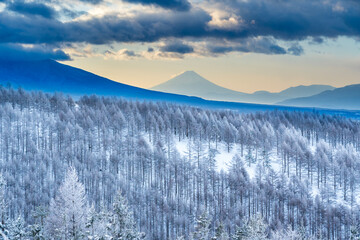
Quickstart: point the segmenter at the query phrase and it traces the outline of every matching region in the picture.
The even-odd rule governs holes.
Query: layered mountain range
[[[193,71],[187,71],[177,76],[162,84],[156,86],[148,90],[124,84],[93,74],[89,72],[50,60],[44,60],[40,61],[0,61],[0,84],[4,86],[9,85],[16,88],[20,87],[26,90],[37,90],[50,93],[59,92],[70,95],[76,98],[85,95],[97,94],[98,95],[124,97],[142,100],[148,100],[163,101],[189,104],[195,106],[203,106],[219,108],[240,109],[244,111],[251,110],[262,110],[285,109],[289,106],[297,107],[360,110],[360,84],[337,88],[327,85],[320,85],[300,86],[292,87],[276,93],[264,91],[260,91],[252,93],[245,93],[236,91],[219,86],[205,79]]]
[[[202,77],[194,71],[187,71],[159,85],[153,87],[151,90],[191,96],[195,96],[210,100],[224,101],[241,102],[264,104],[273,104],[293,98],[306,97],[312,96],[328,90],[332,90],[336,88],[328,85],[316,85],[292,87],[276,93],[265,91],[259,91],[252,93],[248,93],[240,92],[225,88],[215,84]]]

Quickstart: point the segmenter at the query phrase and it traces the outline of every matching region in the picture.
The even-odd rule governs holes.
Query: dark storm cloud
[[[60,60],[64,61],[66,60],[70,60],[70,56],[65,53],[61,50],[55,50],[49,47],[43,46],[36,46],[31,48],[29,47],[23,47],[19,45],[15,44],[0,44],[0,60],[10,61],[23,60],[43,60],[47,59]]]
[[[45,43],[52,42],[84,42],[98,44],[113,42],[153,42],[163,38],[194,38],[203,39],[207,38],[226,39],[237,39],[264,36],[285,40],[300,40],[310,37],[314,38],[343,36],[360,37],[360,5],[344,0],[344,11],[334,9],[332,4],[327,5],[320,1],[298,0],[294,1],[268,0],[264,1],[254,0],[252,1],[240,2],[226,1],[220,4],[219,7],[225,4],[234,11],[241,19],[243,23],[238,27],[230,29],[211,28],[208,24],[212,17],[206,12],[198,8],[185,12],[168,12],[139,14],[135,17],[123,18],[114,15],[110,15],[85,21],[80,21],[63,23],[54,19],[35,19],[24,16],[11,15],[5,12],[0,13],[1,42],[9,42]]]
[[[288,40],[302,40],[308,37],[319,38],[317,37],[359,36],[360,32],[360,5],[358,2],[349,0],[340,1],[330,0],[326,1],[312,0],[295,0],[291,1],[283,0],[255,0],[249,1],[215,0],[210,2],[219,8],[227,9],[240,17],[245,24],[241,28],[227,33],[227,37],[237,37],[243,34],[247,36],[271,36],[279,39]]]
[[[31,18],[24,16],[16,16],[4,12],[0,13],[0,42],[31,43],[48,43],[71,42],[83,42],[95,44],[104,44],[114,42],[153,42],[162,38],[173,37],[177,38],[190,37],[200,37],[206,35],[206,27],[207,23],[212,18],[205,12],[199,9],[187,12],[172,12],[160,14],[146,14],[131,18],[119,18],[114,15],[106,16],[102,18],[95,18],[85,21],[80,21],[63,23],[54,19],[47,19]]]
[[[171,9],[181,11],[186,11],[190,9],[191,8],[191,4],[186,0],[123,0],[130,3],[137,3],[145,5],[153,5],[168,9]]]
[[[192,53],[194,52],[194,48],[191,46],[180,41],[172,41],[167,43],[165,44],[167,45],[160,47],[160,51],[165,52],[179,53],[182,54]]]
[[[36,15],[41,16],[45,18],[53,18],[55,14],[55,10],[52,8],[44,4],[40,3],[33,2],[15,1],[10,1],[12,2],[8,2],[7,9],[8,10],[22,14],[27,15]]]

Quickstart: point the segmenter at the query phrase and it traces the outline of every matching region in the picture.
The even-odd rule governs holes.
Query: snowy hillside
[[[163,102],[144,102],[121,99],[84,96],[77,101],[59,94],[51,95],[0,88],[0,209],[3,219],[0,230],[11,239],[18,239],[19,234],[27,239],[121,239],[128,235],[135,239],[178,239],[281,239],[347,239],[358,234],[358,224],[360,217],[360,125],[359,120],[314,112],[274,111],[244,114],[234,111],[197,108]]]
[[[249,179],[254,180],[258,177],[256,171],[259,171],[259,167],[264,167],[257,164],[264,161],[264,156],[256,156],[256,153],[252,152],[248,152],[242,157],[238,155],[241,151],[241,144],[234,144],[229,152],[225,143],[219,143],[214,155],[215,164],[215,168],[218,173],[222,171],[227,172],[231,169],[234,158],[240,157],[243,161],[245,169],[249,177]],[[276,151],[273,149],[268,152],[266,168],[273,170],[277,175],[281,175],[284,171],[282,161],[282,157],[278,155]],[[185,158],[189,158],[189,151],[195,147],[187,139],[182,141],[176,141],[175,146],[176,150],[180,153],[181,157]],[[305,144],[309,144],[308,153],[315,157],[318,154],[319,148],[326,148],[326,151],[330,151],[328,144],[321,142],[315,145],[310,144],[305,139]],[[310,189],[310,193],[313,197],[320,196],[320,191],[329,191],[326,186],[322,189],[314,183],[314,179],[312,179],[313,183],[307,183],[312,185]],[[346,205],[348,203],[344,199],[344,195],[332,193],[329,199],[333,202],[341,203]],[[360,188],[352,195],[354,203],[360,206]],[[296,166],[290,166],[289,173],[291,175],[296,175]],[[299,137],[301,140],[301,133],[295,131],[290,133],[293,138]],[[344,154],[345,148],[338,151],[334,151],[335,154]],[[201,154],[209,155],[209,149],[205,148]],[[333,181],[331,184],[331,178],[328,183],[327,187],[335,185]],[[360,156],[351,156],[355,158]],[[348,207],[352,207],[349,204]]]

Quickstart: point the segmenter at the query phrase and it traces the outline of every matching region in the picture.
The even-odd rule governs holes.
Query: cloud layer
[[[181,11],[186,11],[190,9],[191,5],[187,0],[125,0],[126,2],[133,3],[139,3],[145,5],[153,5],[168,9],[171,9]]]
[[[160,47],[160,50],[163,52],[167,52],[178,53],[182,54],[193,53],[194,52],[194,48],[191,46],[180,41],[173,41],[169,42],[165,45]]]
[[[330,0],[325,1],[317,0],[295,0],[291,1],[283,0],[263,0],[241,1],[224,0],[220,1],[214,0],[210,0],[210,3],[215,5],[219,8],[227,9],[235,15],[240,17],[244,24],[240,32],[248,36],[272,36],[279,39],[288,40],[301,40],[310,37],[329,37],[348,36],[352,37],[359,36],[360,32],[360,2],[352,0],[342,0],[344,1]],[[234,30],[231,34],[238,36]]]
[[[55,10],[52,8],[42,3],[31,2],[15,1],[13,2],[9,2],[7,6],[7,10],[8,10],[19,13],[25,15],[30,15],[40,16],[46,18],[53,18],[55,14]]]
[[[148,11],[134,8],[127,14],[110,11],[92,15],[82,8],[76,9],[80,16],[74,13],[75,18],[66,21],[61,20],[66,9],[59,2],[53,1],[54,6],[37,1],[16,1],[3,1],[6,5],[4,10],[0,12],[0,42],[5,46],[14,46],[14,44],[30,44],[46,46],[57,46],[74,43],[99,44],[126,43],[153,43],[156,47],[161,41],[167,44],[158,47],[160,51],[184,54],[200,52],[196,47],[200,41],[206,45],[205,51],[214,55],[235,52],[252,52],[268,54],[286,54],[301,55],[304,51],[298,42],[307,39],[311,39],[320,45],[325,38],[335,38],[342,36],[357,38],[360,36],[360,2],[353,0],[345,0],[341,1],[333,0],[322,1],[304,0],[260,0],[244,1],[222,0],[209,0],[193,4],[186,0],[123,0],[129,4],[159,7],[154,9],[150,7]],[[108,4],[101,0],[78,0],[79,6],[83,3],[91,5],[90,9],[101,10]]]
[[[59,49],[54,49],[50,47],[44,46],[31,46],[25,47],[20,45],[14,44],[0,44],[0,61],[15,61],[24,60],[28,61],[35,60],[43,60],[50,59],[64,61],[71,59],[69,55]]]

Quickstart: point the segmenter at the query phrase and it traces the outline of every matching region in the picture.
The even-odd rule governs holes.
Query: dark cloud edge
[[[0,44],[0,61],[26,61],[43,60],[50,59],[60,61],[67,61],[72,60],[70,55],[59,49],[53,49],[52,47],[44,46],[24,47],[18,44]]]

